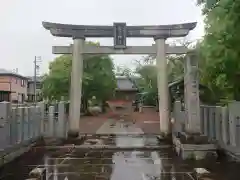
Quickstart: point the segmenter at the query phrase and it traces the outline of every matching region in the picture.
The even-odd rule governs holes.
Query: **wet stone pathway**
[[[177,157],[173,151],[172,146],[160,140],[155,135],[144,134],[141,128],[134,124],[128,122],[108,120],[102,125],[94,135],[88,135],[84,141],[78,140],[73,143],[67,143],[62,146],[44,146],[45,155],[41,159],[38,164],[29,164],[24,167],[21,167],[24,172],[30,167],[32,168],[37,167],[40,169],[45,169],[43,175],[45,180],[239,180],[239,174],[240,165],[232,162],[224,161],[216,161],[208,160],[204,162],[199,162],[183,161]],[[204,177],[200,178],[196,176],[196,171],[203,172],[203,167],[206,168],[209,173]],[[17,174],[9,179],[14,180],[25,180],[26,175],[22,176]],[[9,167],[10,171],[6,170],[5,174],[11,171],[16,171]],[[4,180],[9,180],[7,176]],[[44,147],[36,147],[40,148]]]
[[[127,125],[123,122],[118,122],[108,121],[98,130],[96,136],[90,136],[87,138],[82,146],[75,146],[72,152],[64,157],[48,157],[48,164],[49,167],[47,172],[50,174],[49,179],[54,180],[101,180],[105,179],[118,180],[152,180],[156,179],[163,180],[177,179],[186,180],[194,180],[192,171],[188,171],[186,163],[174,168],[174,165],[171,152],[172,152],[171,146],[164,143],[160,143],[156,136],[145,136],[141,129],[132,124]],[[117,149],[100,149],[101,145],[108,145],[111,147],[115,146]],[[80,148],[91,144],[92,150],[82,148]],[[125,147],[132,147],[132,149],[125,149]],[[108,136],[108,134],[115,134],[115,135]],[[154,148],[158,145],[158,149]],[[92,147],[98,147],[95,149]],[[177,169],[183,169],[181,170],[175,170]]]

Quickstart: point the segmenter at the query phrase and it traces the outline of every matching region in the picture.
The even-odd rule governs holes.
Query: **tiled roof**
[[[176,80],[168,84],[168,87],[171,88],[175,86],[175,87],[181,84],[184,85],[184,77],[181,77]],[[204,89],[208,89],[208,87],[200,83],[199,84],[199,88]]]
[[[7,74],[12,73],[12,72],[5,69],[0,68],[0,74]]]
[[[16,76],[22,78],[26,78],[27,80],[27,77],[21,75],[15,72],[10,71],[2,68],[0,68],[0,75],[9,75]]]
[[[181,77],[175,80],[176,81],[171,82],[168,84],[169,88],[170,88],[183,82],[184,82],[184,77]]]

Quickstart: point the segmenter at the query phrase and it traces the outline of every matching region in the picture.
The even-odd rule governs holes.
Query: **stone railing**
[[[202,134],[207,136],[211,141],[215,142],[219,147],[224,149],[231,153],[236,155],[240,155],[240,102],[230,102],[227,107],[200,105],[201,131]],[[173,121],[174,119],[173,131],[178,132],[184,131],[186,120],[186,113],[181,107],[181,102],[176,101],[174,105],[174,110],[172,114]]]
[[[31,142],[41,137],[65,138],[67,134],[68,126],[68,120],[67,122],[68,116],[67,109],[68,105],[64,102],[60,102],[56,104],[51,105],[47,105],[43,102],[39,102],[36,106],[26,106],[12,107],[11,103],[7,102],[0,102],[0,148],[3,150],[9,147],[12,147],[18,144],[26,143],[30,141]]]

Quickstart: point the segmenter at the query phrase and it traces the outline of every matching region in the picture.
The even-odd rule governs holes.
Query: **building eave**
[[[12,76],[17,77],[23,79],[28,80],[28,78],[24,76],[12,73],[0,73],[0,76]]]

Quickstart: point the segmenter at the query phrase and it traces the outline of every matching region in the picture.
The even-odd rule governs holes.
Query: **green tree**
[[[83,85],[82,90],[83,98],[82,98],[85,102],[93,96],[95,96],[99,102],[103,101],[107,99],[112,95],[114,90],[115,90],[116,84],[115,76],[113,70],[114,66],[112,60],[109,56],[102,56],[98,55],[94,56],[89,56],[84,56],[84,62],[83,64],[84,68],[83,79],[82,81]],[[45,98],[53,99],[58,100],[63,96],[69,98],[70,80],[71,75],[72,57],[71,55],[63,55],[58,57],[51,62],[49,66],[49,73],[45,75],[43,83],[43,94]]]
[[[146,64],[144,65],[140,65],[140,66],[136,68],[136,73],[138,73],[139,74],[141,78],[137,81],[139,88],[140,88],[142,93],[144,93],[144,103],[148,105],[154,105],[156,104],[157,96],[157,69],[155,65],[150,64]]]
[[[206,13],[215,7],[220,0],[197,0],[198,5],[199,4],[203,4],[204,6],[204,10],[203,8],[204,11],[202,12]]]
[[[155,67],[156,61],[155,56],[147,56],[147,57],[143,59],[143,61],[138,63],[137,73],[141,76],[140,82],[140,86],[143,92],[148,92],[145,94],[151,94],[151,100],[153,96],[153,93],[156,100],[157,94],[157,72],[156,65]],[[208,72],[206,64],[206,59],[203,55],[203,51],[202,44],[201,42],[197,42],[195,45],[191,45],[191,42],[185,41],[179,43],[182,45],[185,46],[194,51],[198,54],[199,66],[200,79],[200,83],[206,86],[207,87],[205,87],[201,86],[200,93],[200,97],[203,102],[207,103],[211,103],[211,104],[216,101],[217,97],[216,93],[212,93],[215,91],[211,91],[211,89],[207,88],[208,86],[212,87],[211,85],[211,81],[205,81],[206,77],[207,75],[208,77]],[[181,82],[181,81],[184,77],[184,67],[185,55],[171,55],[166,57],[168,62],[167,66],[168,78],[169,83],[174,82]],[[177,97],[180,95],[176,92],[180,92],[176,88],[172,88],[171,94],[169,94],[173,97]],[[176,83],[180,85],[180,90],[181,96],[183,96],[184,90],[184,86],[180,83]]]
[[[205,73],[203,73],[202,80],[203,83],[208,84],[219,99],[225,99],[232,100],[230,99],[240,100],[240,84],[239,80],[240,74],[240,50],[239,48],[240,38],[239,34],[240,30],[240,16],[239,12],[240,6],[240,1],[228,0],[215,1],[212,6],[208,6],[209,3],[214,1],[207,0],[202,3],[205,3],[205,7],[208,11],[205,10],[204,12],[206,16],[205,23],[206,24],[205,28],[206,33],[203,41],[201,47],[202,55],[206,62]]]

